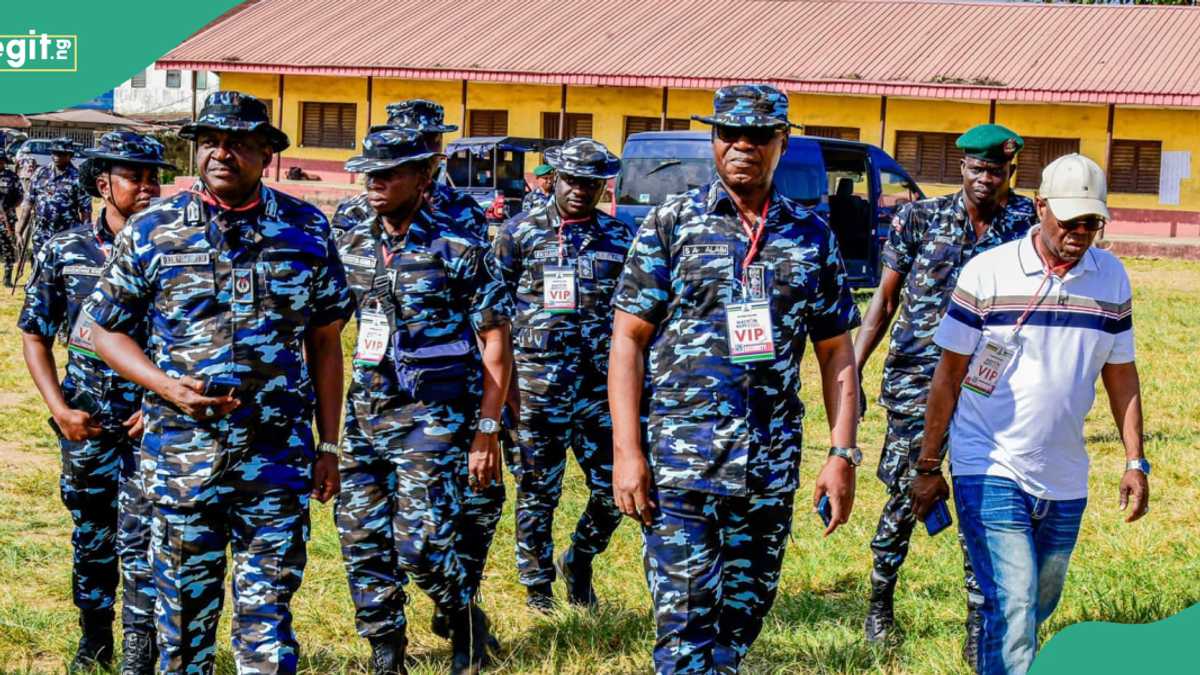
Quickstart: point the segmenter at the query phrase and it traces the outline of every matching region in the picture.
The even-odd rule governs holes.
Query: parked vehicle
[[[500,221],[519,212],[524,197],[529,188],[525,180],[525,154],[532,152],[542,153],[545,149],[564,143],[558,139],[510,137],[467,137],[449,142],[445,149],[447,155],[446,174],[450,184],[472,196],[484,210],[492,209]],[[497,196],[502,196],[505,207],[501,215],[495,207]]]
[[[22,165],[22,160],[28,160],[32,159],[38,167],[46,166],[51,163],[51,155],[49,151],[52,141],[51,139],[28,139],[21,143],[17,151],[16,158],[18,165]],[[78,168],[84,159],[78,151],[72,158],[72,164]]]

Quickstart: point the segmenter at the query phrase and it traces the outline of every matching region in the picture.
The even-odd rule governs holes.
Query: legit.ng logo
[[[31,28],[26,34],[0,34],[0,72],[76,72],[78,68],[78,35],[39,33]]]

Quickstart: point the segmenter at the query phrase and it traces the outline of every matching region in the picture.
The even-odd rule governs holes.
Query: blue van
[[[904,168],[883,150],[866,143],[818,137],[792,136],[775,173],[775,184],[784,195],[815,209],[829,224],[837,237],[852,287],[874,287],[881,277],[880,253],[896,208],[903,203],[924,198],[923,192]],[[715,174],[710,133],[685,131],[679,132],[645,132],[631,135],[625,143],[620,177],[615,182],[615,215],[634,229],[651,208],[672,196],[713,181]]]

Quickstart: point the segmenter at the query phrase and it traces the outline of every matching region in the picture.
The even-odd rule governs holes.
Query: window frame
[[[300,147],[323,148],[345,150],[354,150],[357,146],[357,104],[353,102],[323,101],[300,101]],[[338,129],[336,135],[330,133],[331,124],[336,124]],[[310,119],[310,111],[317,115],[316,121]],[[337,121],[328,121],[328,117],[335,114]],[[345,123],[347,116],[351,122],[347,130]],[[268,113],[272,112],[268,105]]]

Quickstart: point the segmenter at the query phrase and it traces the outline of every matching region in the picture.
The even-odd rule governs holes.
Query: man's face
[[[982,160],[972,157],[965,157],[961,162],[964,194],[968,200],[977,205],[987,207],[993,206],[1003,200],[1008,195],[1012,163],[999,163]]]
[[[599,178],[587,178],[561,173],[555,183],[555,197],[557,208],[563,216],[573,219],[586,218],[590,217],[603,194],[606,181]]]
[[[734,127],[719,125],[713,129],[713,150],[717,172],[725,185],[736,191],[769,187],[773,174],[781,156],[787,146],[787,136],[781,127]]]
[[[201,129],[196,136],[196,158],[200,174],[207,188],[222,200],[227,201],[246,197],[258,184],[264,169],[270,163],[273,153],[265,139],[259,134],[251,132],[230,132],[213,129]]]
[[[1036,206],[1041,225],[1039,236],[1047,250],[1064,262],[1077,262],[1092,244],[1104,223],[1103,219],[1095,215],[1087,215],[1066,221],[1057,220],[1046,199],[1036,198]]]
[[[549,194],[554,183],[554,172],[541,176],[535,177],[535,182],[538,188],[545,194]]]
[[[159,169],[155,167],[119,164],[114,164],[110,169],[97,177],[97,187],[104,199],[112,204],[122,213],[133,214],[141,211],[148,207],[151,200],[159,197],[161,193]]]
[[[373,210],[382,215],[389,216],[406,214],[413,210],[418,200],[421,199],[431,180],[430,175],[429,164],[424,162],[409,162],[386,170],[367,173],[365,186],[367,191],[367,200]]]
[[[71,163],[72,153],[54,152],[51,155],[54,166],[59,169],[64,169]]]

